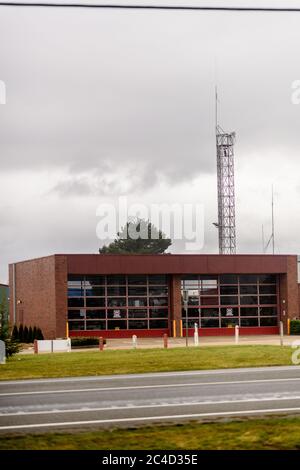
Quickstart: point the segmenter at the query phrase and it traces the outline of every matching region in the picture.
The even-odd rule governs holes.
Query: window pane
[[[218,317],[219,315],[219,309],[217,308],[201,308],[201,317]]]
[[[86,322],[86,329],[89,330],[105,330],[106,328],[106,322],[104,321],[95,321],[91,320]]]
[[[68,306],[71,307],[83,307],[84,305],[84,299],[82,298],[69,298],[68,301]]]
[[[128,287],[128,295],[131,296],[146,296],[147,294],[147,287]]]
[[[258,308],[252,307],[241,307],[240,311],[240,315],[243,316],[253,316],[257,317],[258,315]]]
[[[149,284],[155,285],[156,284],[167,284],[168,280],[166,275],[150,275],[148,276]]]
[[[239,325],[239,319],[234,317],[230,318],[221,318],[221,327],[225,327],[229,328],[230,327],[234,327],[235,325]]]
[[[257,282],[257,275],[245,274],[241,275],[240,274],[239,281],[240,279],[240,284],[256,284]]]
[[[68,297],[83,297],[84,295],[84,289],[81,287],[69,287],[68,290]]]
[[[168,293],[168,287],[166,286],[160,286],[156,287],[149,287],[149,295],[158,295],[156,296],[163,295],[167,295]]]
[[[221,301],[221,305],[238,305],[238,296],[222,296],[220,297]]]
[[[241,327],[249,327],[258,326],[258,318],[241,318]]]
[[[89,307],[105,307],[105,298],[88,298],[90,297],[86,298],[86,306]]]
[[[260,304],[277,304],[277,297],[275,296],[260,296]]]
[[[238,276],[233,274],[222,274],[224,275],[220,275],[220,284],[238,284]]]
[[[256,296],[242,296],[241,295],[240,300],[241,305],[257,305],[258,303],[258,297]]]
[[[201,328],[218,328],[219,326],[219,319],[203,319],[202,317],[201,322]]]
[[[108,307],[113,307],[126,306],[126,298],[119,297],[121,298],[109,298],[107,299],[107,303]]]
[[[200,300],[202,306],[203,305],[218,305],[219,303],[219,297],[206,297],[202,296]]]
[[[131,306],[136,307],[140,307],[147,306],[147,298],[128,298],[128,305]]]
[[[257,285],[243,285],[245,286],[240,286],[240,294],[256,294],[257,296]]]
[[[152,308],[150,308],[149,311],[149,316],[153,318],[168,318],[168,309]]]
[[[84,282],[84,276],[80,275],[68,275],[68,285],[77,286],[82,286]]]
[[[131,318],[147,318],[148,314],[147,309],[129,309],[128,312],[128,317]]]
[[[218,295],[218,287],[217,280],[215,283],[211,284],[206,283],[206,281],[201,281],[200,289],[201,293],[209,295]]]
[[[147,283],[147,276],[145,275],[129,275],[128,278],[128,284],[131,285],[146,285]]]
[[[188,308],[188,317],[197,317],[197,318],[199,317],[200,309],[198,308]],[[185,318],[186,314],[184,309],[182,309],[182,318]]]
[[[199,319],[188,319],[187,325],[188,323],[188,328],[190,328],[194,329],[195,328],[195,324],[196,322],[199,327]],[[186,329],[186,322],[184,318],[183,321],[183,336],[186,336],[185,327]]]
[[[84,321],[69,321],[69,330],[72,331],[84,330]]]
[[[263,274],[258,276],[259,280],[260,283],[267,284],[275,284],[276,282],[276,275],[270,274]]]
[[[264,318],[260,318],[260,326],[277,326],[277,318],[275,317],[262,317]]]
[[[85,315],[85,310],[83,309],[80,309],[76,310],[69,310],[68,313],[68,319],[84,319]]]
[[[151,306],[167,306],[168,304],[168,298],[163,297],[159,297],[155,298],[156,297],[151,297],[149,300],[150,307]]]
[[[123,275],[110,275],[108,276],[107,277],[107,285],[125,285],[126,283],[126,277]]]
[[[127,314],[127,313],[126,309],[107,309],[107,317],[111,319],[115,319],[126,318]]]
[[[105,276],[101,275],[86,275],[85,278],[86,282],[86,286],[103,285],[105,282]]]
[[[108,320],[108,329],[110,330],[114,330],[127,329],[127,321],[125,320]]]
[[[92,318],[101,319],[105,319],[106,315],[106,311],[104,310],[86,310],[86,318],[89,319],[94,319]]]
[[[126,287],[122,286],[116,286],[114,287],[107,287],[107,295],[110,296],[126,296]]]
[[[260,315],[263,316],[277,316],[277,307],[261,307],[260,310]]]
[[[233,295],[238,294],[238,287],[236,286],[221,286],[220,289],[220,294],[227,295]]]
[[[277,293],[276,289],[276,285],[261,285],[260,284],[259,289],[260,294],[275,294]]]
[[[238,316],[239,312],[238,308],[235,308],[229,307],[227,308],[221,308],[221,316],[224,317],[229,317]]]
[[[129,321],[129,329],[148,329],[148,321],[146,320],[138,320],[132,321],[133,320]]]
[[[199,296],[195,295],[192,295],[188,297],[188,305],[199,305],[200,303]]]
[[[105,291],[104,287],[87,287],[85,291],[86,292],[86,296],[103,296],[105,295]]]
[[[168,321],[166,320],[150,320],[149,323],[149,328],[151,329],[155,329],[160,328],[164,329],[168,328]]]

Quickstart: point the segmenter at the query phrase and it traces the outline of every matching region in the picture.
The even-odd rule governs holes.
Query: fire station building
[[[134,333],[139,337],[161,336],[166,333],[170,336],[181,336],[187,322],[189,334],[193,334],[194,324],[199,325],[199,335],[234,335],[234,325],[240,325],[240,334],[274,334],[279,332],[279,321],[283,321],[286,330],[287,319],[299,317],[297,266],[297,256],[287,255],[185,255],[176,254],[144,255],[60,254],[16,263],[9,265],[10,313],[11,323],[40,327],[46,339],[65,337],[68,330],[70,336],[131,337]],[[183,305],[183,291],[187,291],[187,309]]]

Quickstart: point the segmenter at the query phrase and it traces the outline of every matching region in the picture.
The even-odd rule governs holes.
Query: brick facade
[[[68,274],[168,274],[170,279],[169,292],[170,307],[169,324],[169,334],[173,334],[173,320],[176,320],[176,336],[180,336],[181,302],[181,274],[205,274],[244,273],[248,274],[273,273],[279,275],[279,317],[284,323],[286,332],[287,318],[299,317],[300,303],[300,290],[297,280],[297,256],[269,255],[124,255],[67,255],[61,254],[18,263],[9,266],[10,304],[10,320],[14,322],[14,302],[13,265],[15,267],[16,324],[41,327],[45,338],[65,337],[66,333],[67,313],[67,282]],[[199,334],[233,334],[233,329],[219,328],[205,328]],[[246,335],[252,332],[270,333],[278,332],[278,327],[243,328]],[[122,337],[133,334],[130,330],[104,332],[105,336],[117,336]],[[136,331],[135,334],[151,336],[151,330]],[[89,331],[88,335],[99,335],[98,331]],[[152,335],[158,334],[159,330],[153,330]],[[78,330],[78,336],[86,333]]]
[[[21,324],[29,326],[36,326],[41,328],[45,338],[49,338],[64,337],[66,328],[67,302],[67,260],[65,256],[50,256],[42,258],[18,263],[15,264],[16,304],[16,324]],[[9,265],[9,270],[10,300],[10,317],[11,323],[15,322],[13,317],[14,311],[13,265]]]

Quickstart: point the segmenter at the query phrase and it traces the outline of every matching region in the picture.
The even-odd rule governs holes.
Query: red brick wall
[[[16,323],[31,326],[36,326],[41,328],[45,338],[50,339],[60,336],[65,336],[66,306],[66,270],[66,260],[64,256],[50,256],[33,260],[16,263],[16,297],[17,301],[16,306]],[[11,321],[13,321],[13,288],[12,265],[10,265],[9,272],[10,276],[9,280],[11,292],[10,315]],[[64,328],[61,327],[64,322]]]
[[[297,258],[294,256],[287,256],[287,273],[280,276],[280,301],[281,319],[284,324],[284,329],[287,333],[287,318],[294,318],[299,316],[299,294],[298,285],[297,262]]]
[[[56,255],[55,258],[55,277],[56,309],[56,337],[66,337],[67,308],[67,274],[68,276],[67,267],[67,258],[62,255]]]
[[[181,308],[181,307],[181,275],[171,275],[170,286],[170,303],[171,333],[173,337],[173,320],[177,321],[176,322],[176,336],[179,337],[180,335]]]

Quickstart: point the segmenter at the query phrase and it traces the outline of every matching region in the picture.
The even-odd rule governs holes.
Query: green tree
[[[126,224],[117,235],[116,239],[110,244],[99,249],[99,254],[133,254],[137,253],[144,254],[163,254],[172,243],[170,238],[166,238],[166,236],[162,231],[158,229],[149,221],[143,219],[137,218],[126,223]]]
[[[23,341],[24,339],[24,329],[23,324],[20,324],[19,328],[18,337],[18,338],[21,343],[25,341]]]
[[[28,335],[29,331],[27,326],[24,327],[23,338],[23,343],[28,343]]]
[[[13,328],[12,334],[12,338],[16,340],[20,339],[19,338],[18,326],[15,324]]]
[[[6,357],[9,357],[17,353],[20,349],[20,345],[18,341],[12,338],[10,331],[8,317],[8,308],[6,299],[3,299],[0,303],[0,340],[4,341],[6,350]]]
[[[37,339],[37,328],[35,325],[33,329],[32,341],[35,341],[33,340]]]
[[[28,332],[28,343],[32,343],[33,341],[33,330],[31,326],[30,325]]]
[[[42,331],[40,328],[37,328],[37,337],[35,339],[39,340],[43,340],[44,338]]]

